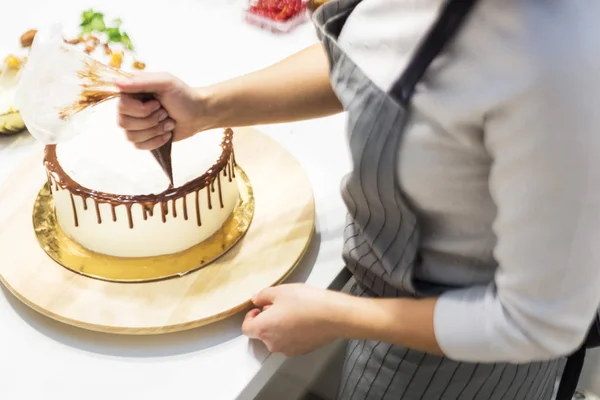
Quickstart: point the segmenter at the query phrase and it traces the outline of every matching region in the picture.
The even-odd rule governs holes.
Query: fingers
[[[259,330],[259,325],[255,319],[261,314],[261,309],[255,308],[247,312],[242,325],[242,333],[248,337],[254,339],[259,339],[261,338]]]
[[[140,142],[135,142],[134,145],[137,149],[144,150],[153,150],[159,148],[170,140],[173,134],[169,132],[158,136],[155,136],[148,140]]]
[[[269,287],[261,291],[251,299],[252,303],[258,307],[263,307],[271,305],[274,301],[277,293],[277,288]]]
[[[144,150],[152,150],[161,146],[167,142],[172,136],[172,132],[175,128],[175,122],[168,117],[167,111],[161,107],[159,102],[154,100],[144,103],[128,95],[122,95],[119,104],[118,125],[124,129],[128,140],[134,144],[136,148]]]
[[[127,130],[136,131],[144,130],[152,128],[158,125],[165,120],[168,116],[167,110],[160,108],[147,117],[141,118],[132,117],[125,114],[119,114],[119,120],[118,122],[121,127]]]
[[[133,96],[124,94],[120,96],[119,107],[119,114],[131,117],[138,118],[147,118],[155,112],[160,109],[161,106],[159,102],[155,100],[152,100],[147,102],[143,102],[133,97]]]
[[[244,320],[244,324],[251,321],[252,320],[257,316],[260,314],[261,310],[257,308],[252,308],[254,309],[249,310],[245,316]]]
[[[117,86],[122,93],[161,93],[169,90],[175,82],[175,78],[171,75],[167,73],[143,73],[135,75],[129,79],[117,82]]]
[[[175,126],[174,121],[168,118],[162,121],[158,120],[166,117],[161,116],[152,116],[145,119],[137,119],[120,115],[119,118],[119,125],[126,130],[125,131],[128,140],[132,142],[136,147],[146,149],[146,148],[151,140],[157,140],[161,142],[166,143]],[[163,136],[163,140],[159,138]]]
[[[246,315],[242,327],[242,333],[249,338],[259,340],[264,344],[269,352],[279,352],[280,347],[274,339],[272,333],[272,321],[270,321],[265,312],[256,308],[251,310]]]

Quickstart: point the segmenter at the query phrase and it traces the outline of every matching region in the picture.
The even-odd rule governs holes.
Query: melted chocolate
[[[197,224],[201,227],[200,203],[199,192],[206,187],[208,208],[212,210],[212,198],[211,193],[218,191],[220,208],[224,207],[220,174],[228,177],[230,183],[235,177],[235,159],[232,140],[234,132],[229,128],[224,131],[224,138],[221,145],[223,150],[217,162],[203,175],[177,188],[171,186],[163,193],[148,195],[119,195],[95,191],[84,187],[73,180],[62,168],[58,162],[56,154],[56,145],[48,145],[45,149],[44,163],[48,176],[51,189],[54,182],[55,191],[62,190],[69,190],[74,216],[75,226],[79,226],[74,196],[82,197],[84,210],[87,210],[87,199],[93,199],[98,223],[102,223],[101,211],[99,204],[110,204],[113,223],[117,221],[116,207],[121,206],[125,207],[130,229],[134,227],[132,212],[132,206],[137,203],[142,207],[144,220],[153,216],[154,207],[160,203],[161,220],[165,223],[169,212],[168,202],[172,202],[172,214],[173,218],[177,217],[176,199],[183,198],[183,212],[184,220],[188,219],[186,196],[195,193],[195,207]]]
[[[79,226],[78,221],[78,217],[76,209],[73,193],[70,193],[70,198],[74,215],[74,223],[77,228]]]
[[[169,179],[170,183],[169,189],[173,189],[174,185],[172,166],[171,152],[172,148],[172,136],[168,142],[163,145],[159,148],[151,151],[152,154],[163,170]],[[145,102],[155,99],[155,96],[151,93],[140,93],[135,95],[140,101]]]
[[[199,194],[199,190],[196,190],[195,193],[195,203],[196,213],[197,225],[200,226],[202,225],[201,220],[200,205]]]
[[[210,210],[212,210],[212,205],[211,192],[210,187],[207,187],[206,193],[207,191],[208,208]]]
[[[187,203],[187,196],[185,196],[181,199],[183,199],[183,210],[184,220],[188,220]]]
[[[125,206],[126,208],[128,220],[130,230],[131,229],[133,228],[133,222],[132,213],[131,209],[133,204],[126,204]]]
[[[152,154],[159,164],[169,179],[170,183],[169,189],[172,189],[174,184],[173,178],[172,163],[171,156],[172,142],[172,138],[169,141],[158,149],[152,150]]]
[[[222,191],[220,174],[217,174],[218,192],[219,196],[220,206],[222,208],[224,207],[223,200]],[[214,181],[213,183],[213,188],[214,186]]]
[[[99,208],[99,203],[95,200],[94,199],[95,208],[97,216],[97,220],[98,224],[101,224],[102,222],[101,214]]]
[[[166,217],[168,214],[168,203],[162,202],[160,203],[161,211],[161,215],[163,224],[164,223],[166,222]]]

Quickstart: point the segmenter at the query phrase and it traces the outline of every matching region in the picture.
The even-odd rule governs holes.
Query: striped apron
[[[418,268],[419,228],[416,217],[400,190],[395,171],[398,164],[399,148],[408,115],[407,109],[414,87],[421,77],[424,69],[423,58],[436,56],[423,45],[414,58],[389,92],[384,92],[369,79],[337,45],[337,39],[348,16],[361,0],[334,0],[320,7],[313,16],[317,32],[327,51],[331,67],[331,82],[335,91],[348,114],[348,138],[353,167],[342,183],[342,197],[348,209],[348,214],[344,237],[343,257],[356,282],[351,291],[353,295],[376,297],[430,296],[441,293],[445,289],[414,280],[414,269]],[[563,363],[559,360],[526,364],[483,364],[460,362],[394,345],[368,340],[354,340],[349,343],[338,395],[340,400],[550,400]],[[451,0],[448,4],[469,2]],[[448,33],[442,28],[442,36]]]

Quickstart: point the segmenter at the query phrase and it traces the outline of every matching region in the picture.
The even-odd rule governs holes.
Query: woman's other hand
[[[348,302],[350,296],[332,291],[316,288],[303,284],[287,284],[263,290],[251,300],[257,308],[253,308],[247,313],[242,326],[243,333],[250,338],[261,340],[271,352],[279,352],[289,356],[299,355],[308,353],[331,342],[340,336],[339,328],[349,311]]]

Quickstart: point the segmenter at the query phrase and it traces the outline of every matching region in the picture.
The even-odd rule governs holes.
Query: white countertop
[[[251,399],[284,361],[282,356],[269,354],[264,347],[242,336],[240,330],[242,314],[203,328],[181,333],[150,337],[126,337],[94,333],[60,324],[40,315],[23,305],[5,290],[0,290],[0,398],[10,400],[33,399],[91,400],[102,399],[187,399],[218,400]],[[170,71],[194,86],[228,78],[266,66],[317,41],[312,26],[308,23],[290,34],[277,36],[245,24],[241,16],[243,0],[171,0],[167,1],[107,0],[94,2],[73,0],[23,0],[10,3],[10,11],[0,26],[0,57],[18,47],[19,36],[27,30],[49,22],[60,21],[67,25],[76,26],[81,11],[90,7],[123,19],[124,29],[128,31],[149,69]],[[339,194],[339,181],[349,165],[343,130],[345,118],[341,115],[325,119],[259,128],[281,143],[300,160],[312,182],[316,198],[318,235],[307,256],[290,279],[303,281],[327,288],[342,271],[341,235],[345,210]],[[12,171],[37,145],[28,133],[9,138],[0,138],[0,186]]]

